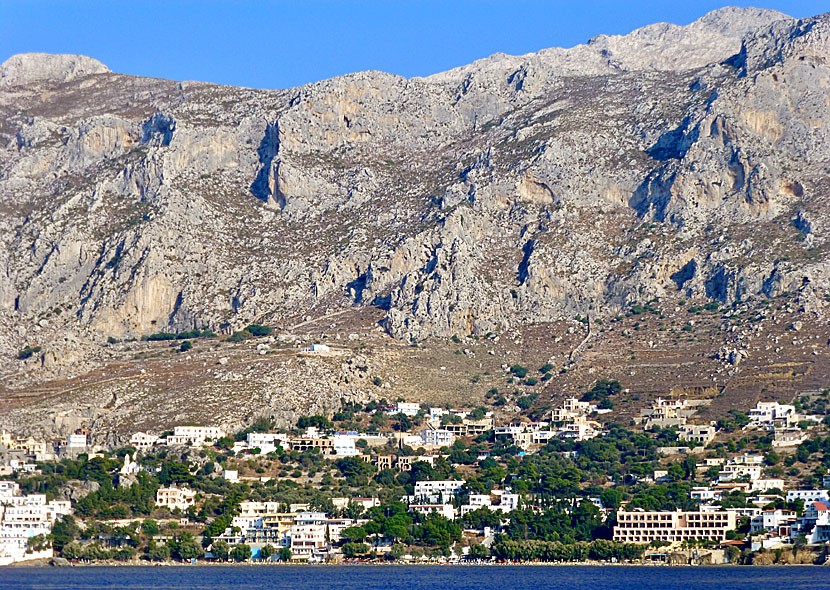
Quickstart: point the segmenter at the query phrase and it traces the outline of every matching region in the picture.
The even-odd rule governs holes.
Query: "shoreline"
[[[105,561],[85,562],[52,563],[52,559],[39,559],[12,563],[0,568],[38,568],[42,567],[67,568],[94,568],[101,567],[138,568],[157,567],[161,568],[178,567],[200,568],[205,567],[373,567],[581,567],[608,567],[627,568],[632,567],[653,568],[736,568],[781,567],[823,567],[815,564],[780,564],[746,565],[725,563],[721,564],[673,564],[656,562],[650,563],[574,562],[427,562],[414,563],[368,562],[313,563],[291,562],[287,563],[277,562],[268,563],[252,562],[197,562],[193,563],[171,562],[157,562],[139,561],[126,563]]]

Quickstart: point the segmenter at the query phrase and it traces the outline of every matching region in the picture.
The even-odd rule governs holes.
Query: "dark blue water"
[[[815,590],[830,589],[830,567],[675,567],[501,566],[265,566],[211,567],[172,567],[0,568],[0,590],[86,590],[109,589],[150,590],[240,590],[280,589],[291,590],[509,590],[518,589],[551,590],[761,590],[776,588]]]

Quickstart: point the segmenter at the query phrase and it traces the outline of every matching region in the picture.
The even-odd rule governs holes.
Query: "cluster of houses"
[[[15,436],[7,431],[0,429],[0,477],[7,476],[19,472],[36,472],[36,462],[43,462],[56,461],[63,457],[74,457],[81,453],[92,451],[88,439],[88,431],[80,428],[65,438],[49,441],[28,436],[23,437]]]
[[[519,421],[503,426],[495,427],[494,432],[495,436],[510,441],[515,445],[524,450],[528,450],[533,445],[543,445],[554,439],[560,439],[582,441],[591,439],[603,433],[599,422],[589,419],[589,414],[607,412],[611,410],[601,410],[589,402],[584,402],[572,397],[565,400],[561,406],[552,410],[549,421],[534,422],[526,421]]]
[[[386,446],[391,440],[399,447],[407,446],[429,450],[450,446],[459,437],[474,437],[494,429],[492,412],[480,417],[473,417],[470,412],[430,407],[424,416],[423,427],[420,432],[399,432],[376,434],[353,432],[323,432],[313,426],[309,427],[299,436],[282,433],[272,433],[252,432],[247,434],[245,440],[235,442],[232,449],[236,453],[245,452],[266,454],[275,450],[278,446],[286,450],[299,451],[318,449],[325,454],[340,456],[356,456],[362,454],[356,445],[361,439],[370,447]],[[228,435],[223,428],[215,426],[176,426],[172,434],[162,437],[142,432],[133,433],[128,443],[139,450],[149,450],[156,446],[169,446],[176,445],[200,448]],[[402,414],[411,418],[422,411],[421,405],[413,403],[399,402],[386,407],[380,407],[377,411],[391,415]],[[452,421],[443,420],[444,416],[453,416]]]
[[[52,557],[51,543],[46,542],[45,537],[50,534],[55,520],[61,516],[71,514],[71,503],[67,500],[55,500],[48,502],[44,494],[22,494],[19,485],[12,481],[0,481],[0,566],[27,559]],[[36,543],[39,538],[43,543]]]
[[[275,548],[290,548],[293,560],[326,561],[341,552],[339,545],[346,529],[367,523],[369,519],[334,516],[312,508],[309,504],[283,504],[276,502],[242,502],[228,529],[213,540],[226,542],[231,546],[244,543],[251,547],[253,556],[257,558],[263,546],[270,545]],[[506,513],[519,508],[520,496],[507,490],[494,490],[488,494],[469,494],[469,501],[457,508],[454,501],[465,482],[461,480],[443,480],[439,481],[421,481],[416,484],[413,495],[402,498],[408,505],[410,511],[422,514],[437,514],[453,520],[469,512],[483,508]],[[174,487],[157,490],[157,504],[163,506],[185,508],[192,502],[192,490]],[[333,497],[331,501],[335,511],[345,515],[350,507],[355,507],[359,513],[380,505],[379,498],[359,498]],[[380,552],[391,549],[387,540],[377,538],[374,548]]]
[[[613,535],[616,541],[636,543],[699,541],[724,541],[741,518],[750,518],[752,549],[773,549],[803,536],[810,543],[830,542],[830,499],[826,490],[786,490],[784,480],[764,478],[764,459],[761,455],[745,454],[731,458],[704,458],[696,465],[698,472],[718,472],[709,486],[692,488],[689,496],[700,504],[697,511],[649,511],[620,509]],[[609,411],[571,397],[550,412],[548,420],[536,422],[525,420],[496,426],[492,413],[425,407],[406,401],[379,407],[376,412],[422,418],[417,432],[364,433],[351,431],[324,431],[312,425],[299,433],[251,432],[231,446],[234,453],[265,454],[279,450],[304,451],[316,449],[329,456],[358,457],[382,470],[410,471],[417,460],[433,465],[459,437],[474,437],[492,431],[497,439],[510,442],[525,452],[555,439],[583,441],[605,434],[595,415]],[[345,529],[365,523],[366,519],[345,517],[380,504],[377,498],[332,498],[336,517],[303,504],[281,505],[270,502],[244,502],[229,528],[217,540],[251,545],[255,557],[264,545],[289,548],[296,559],[322,560],[336,553]],[[70,501],[47,501],[43,494],[22,495],[16,482],[0,481],[0,564],[51,554],[48,544],[33,543],[33,538],[48,535],[56,518],[71,513]],[[465,494],[459,499],[464,484],[462,480],[417,481],[412,495],[401,498],[411,512],[440,515],[452,520],[482,508],[505,514],[520,507],[521,498],[509,489]],[[37,470],[36,463],[96,452],[83,428],[58,441],[37,440],[0,431],[0,476]],[[678,428],[678,439],[692,448],[660,447],[663,454],[699,453],[716,438],[716,423],[691,424],[695,414],[710,401],[657,399],[649,408],[641,411],[639,420],[645,430]],[[760,402],[746,414],[750,422],[745,428],[773,432],[775,447],[795,446],[806,439],[802,423],[819,421],[821,417],[800,415],[794,405]],[[186,446],[197,450],[229,435],[221,426],[181,425],[163,437],[139,431],[130,437],[129,444],[142,452],[161,446]],[[156,506],[185,513],[196,501],[196,492],[186,487],[172,486],[157,490]],[[739,508],[721,508],[721,504],[736,490],[744,493],[748,504]],[[777,502],[804,501],[803,514],[783,508],[764,509]],[[120,475],[134,474],[143,468],[127,454]],[[421,454],[384,454],[388,447],[422,449]],[[672,480],[667,470],[656,470],[650,480],[659,483]],[[222,476],[231,481],[239,481],[238,471],[226,470]],[[596,499],[591,500],[607,515],[609,511]],[[830,487],[830,476],[823,484]]]

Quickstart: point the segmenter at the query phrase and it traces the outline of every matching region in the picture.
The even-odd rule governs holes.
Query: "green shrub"
[[[234,332],[231,336],[226,339],[226,341],[231,342],[241,342],[253,337],[253,334],[246,330]]]
[[[273,330],[271,327],[257,324],[251,324],[244,329],[255,337],[269,336],[268,335],[272,334]]]
[[[33,347],[27,346],[20,351],[17,357],[20,360],[24,360],[30,358],[35,354],[41,352],[41,347],[37,346]]]
[[[528,370],[527,368],[522,366],[518,364],[514,364],[514,365],[510,367],[510,372],[515,376],[521,379],[525,378],[527,376]]]

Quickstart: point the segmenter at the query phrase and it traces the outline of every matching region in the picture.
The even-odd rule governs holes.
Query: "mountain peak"
[[[110,72],[109,68],[98,60],[83,55],[37,53],[26,53],[12,56],[0,65],[0,87],[17,86],[39,81],[65,82],[78,78],[90,75]]]

